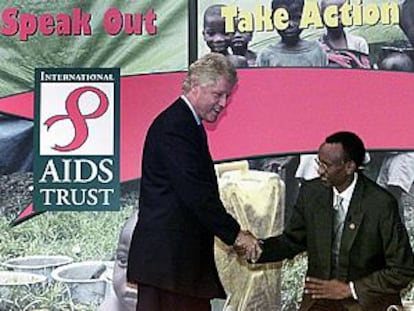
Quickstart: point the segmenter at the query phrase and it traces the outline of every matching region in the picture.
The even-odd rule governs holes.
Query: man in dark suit
[[[214,235],[227,244],[244,250],[247,258],[256,259],[261,251],[259,243],[253,235],[248,232],[240,230],[239,224],[225,209],[220,199],[213,162],[209,152],[206,134],[201,121],[214,122],[226,106],[228,99],[237,80],[236,70],[226,57],[217,53],[211,53],[201,58],[191,65],[183,85],[183,95],[156,117],[148,131],[144,147],[139,209],[139,219],[133,235],[129,253],[127,279],[138,284],[138,311],[199,311],[210,310],[210,298],[225,298],[225,293],[219,279],[214,260]]]
[[[360,138],[352,132],[339,132],[327,137],[319,149],[317,162],[320,178],[303,183],[292,216],[282,235],[265,239],[262,254],[258,262],[278,261],[292,257],[301,252],[306,251],[308,256],[308,268],[303,299],[300,310],[354,310],[385,311],[390,304],[401,304],[400,290],[407,286],[414,276],[414,260],[406,230],[400,219],[397,202],[392,195],[359,172],[358,168],[362,165],[365,153],[365,148]]]

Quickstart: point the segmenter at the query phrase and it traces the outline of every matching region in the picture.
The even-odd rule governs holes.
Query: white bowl
[[[33,288],[42,286],[46,284],[47,278],[46,276],[32,273],[13,271],[0,271],[0,310],[6,310],[6,304],[7,300],[12,300],[18,296],[22,296],[27,294],[27,292],[32,290]]]
[[[100,261],[85,261],[87,262],[73,263],[59,267],[52,271],[51,277],[56,281],[63,283],[69,288],[73,301],[85,304],[97,304],[101,303],[105,295],[107,282],[105,280],[104,274],[107,268],[104,262]]]
[[[5,267],[10,270],[17,271],[26,272],[44,275],[49,278],[52,270],[60,266],[73,262],[73,258],[67,256],[55,255],[35,255],[33,256],[29,256],[13,258],[9,259],[1,264]]]

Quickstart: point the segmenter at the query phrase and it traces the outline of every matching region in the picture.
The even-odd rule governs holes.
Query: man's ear
[[[352,174],[356,171],[357,171],[358,168],[356,164],[353,160],[351,160],[344,163],[346,164],[346,168],[347,174],[351,175]]]
[[[190,83],[190,90],[193,92],[198,92],[198,89],[200,84],[197,78],[191,78]]]
[[[199,84],[199,79],[195,77],[192,77],[190,81],[190,86],[193,87],[193,86],[195,87],[199,86],[200,82]]]
[[[199,83],[198,79],[193,78],[190,80],[190,84],[189,93],[188,91],[187,96],[193,100],[197,98],[198,98],[199,90]]]

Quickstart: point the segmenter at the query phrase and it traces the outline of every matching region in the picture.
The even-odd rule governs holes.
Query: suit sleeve
[[[414,277],[414,262],[412,250],[409,243],[409,239],[405,227],[401,221],[398,211],[397,201],[389,200],[388,207],[382,216],[380,224],[380,232],[383,245],[386,268],[376,271],[369,275],[361,279],[354,281],[356,292],[359,300],[361,304],[369,303],[378,299],[385,294],[399,294],[400,291],[407,286]]]
[[[306,199],[305,191],[303,191],[306,186],[303,186],[299,194],[298,199],[292,213],[290,220],[283,233],[284,234],[274,237],[270,237],[264,240],[263,248],[263,252],[258,262],[262,263],[267,262],[274,262],[289,258],[289,259],[306,250],[306,225],[304,212]]]
[[[240,229],[238,222],[229,214],[226,211],[220,199],[218,190],[217,181],[214,174],[209,173],[209,169],[215,171],[207,148],[204,152],[200,150],[198,133],[185,128],[186,123],[181,123],[174,126],[168,126],[159,138],[162,142],[156,145],[160,148],[161,159],[166,165],[167,173],[175,192],[188,210],[194,214],[202,225],[228,245],[233,244]]]

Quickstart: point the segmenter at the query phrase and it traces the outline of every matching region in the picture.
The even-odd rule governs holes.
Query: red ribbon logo
[[[70,93],[65,102],[66,106],[67,115],[57,115],[52,117],[45,121],[48,131],[53,124],[59,121],[68,119],[71,121],[75,131],[75,135],[72,141],[68,145],[64,146],[56,145],[52,148],[58,151],[72,151],[81,147],[86,141],[89,135],[89,131],[86,119],[96,119],[102,116],[107,111],[109,104],[106,94],[100,89],[93,87],[82,87],[77,89],[76,89]],[[99,105],[93,113],[87,114],[82,114],[79,107],[79,100],[82,94],[87,92],[94,92],[99,98]]]

